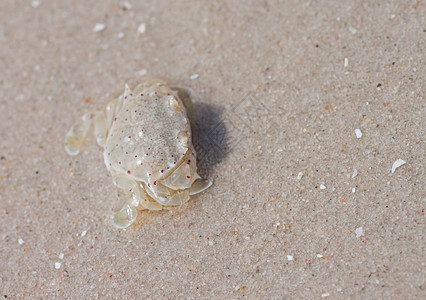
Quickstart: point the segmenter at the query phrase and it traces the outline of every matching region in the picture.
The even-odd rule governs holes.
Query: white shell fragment
[[[196,154],[192,145],[190,124],[184,107],[176,92],[168,87],[164,82],[157,80],[151,80],[138,85],[133,91],[126,85],[123,94],[108,103],[105,108],[83,116],[80,121],[72,127],[65,137],[65,151],[72,156],[78,154],[87,135],[90,127],[93,122],[97,142],[103,149],[104,162],[118,190],[119,205],[115,208],[114,225],[119,228],[126,228],[135,221],[139,210],[161,210],[165,206],[175,206],[180,205],[188,201],[190,196],[200,193],[212,185],[212,181],[203,179],[197,174],[196,161]]]
[[[355,129],[355,133],[357,138],[361,138],[362,137],[362,133],[360,129]]]
[[[398,159],[393,163],[392,168],[392,173],[394,173],[397,168],[407,163],[405,162],[407,161],[405,161],[401,159]]]
[[[145,23],[141,23],[138,28],[138,32],[141,34],[145,33],[146,29],[146,25]]]
[[[360,227],[355,230],[356,238],[358,238],[364,234],[363,227]]]
[[[106,27],[106,25],[101,23],[96,23],[94,27],[93,28],[93,32],[97,33],[98,32],[103,31]]]

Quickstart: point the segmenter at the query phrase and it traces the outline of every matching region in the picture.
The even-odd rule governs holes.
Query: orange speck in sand
[[[329,108],[329,106],[327,104],[325,108],[327,111]]]
[[[84,101],[85,103],[89,103],[91,101],[90,98],[86,98]]]

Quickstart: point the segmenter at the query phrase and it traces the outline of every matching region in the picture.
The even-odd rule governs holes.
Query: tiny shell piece
[[[360,129],[355,129],[355,133],[357,138],[361,138],[362,137],[362,133]]]
[[[196,161],[196,154],[191,141],[191,131],[185,108],[177,93],[160,80],[151,80],[138,85],[133,91],[126,85],[123,94],[108,103],[105,108],[83,116],[70,130],[65,137],[65,151],[71,155],[77,156],[93,122],[97,142],[103,149],[104,162],[113,179],[118,191],[120,202],[115,210],[114,225],[119,228],[126,228],[136,220],[137,212],[142,209],[159,210],[166,206],[176,206],[185,203],[190,196],[202,192],[212,185],[212,181],[203,179],[197,174]]]
[[[401,159],[398,159],[393,163],[391,172],[394,173],[397,168],[407,163],[405,162],[407,161],[405,161]]]
[[[364,234],[363,227],[360,227],[355,230],[356,238],[358,238]]]

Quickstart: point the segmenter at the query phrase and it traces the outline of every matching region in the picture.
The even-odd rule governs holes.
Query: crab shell
[[[151,80],[137,86],[132,92],[126,84],[124,93],[109,103],[104,110],[100,110],[92,114],[95,127],[95,134],[98,144],[104,148],[103,156],[105,164],[112,176],[114,183],[119,190],[119,197],[121,201],[114,217],[114,224],[121,229],[130,225],[136,218],[137,212],[136,208],[141,209],[160,210],[165,206],[173,206],[180,205],[188,201],[189,197],[206,189],[213,183],[208,180],[204,180],[197,174],[196,163],[196,155],[192,145],[190,124],[183,104],[176,92],[169,88],[164,82],[157,80]],[[73,148],[74,144],[85,137],[79,139],[79,131],[87,135],[88,119],[87,115],[82,117],[80,128],[72,128],[65,143],[68,154],[76,154]]]

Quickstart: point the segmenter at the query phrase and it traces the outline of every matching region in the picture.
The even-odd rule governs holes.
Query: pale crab
[[[137,211],[142,209],[159,210],[166,206],[176,206],[185,203],[190,196],[202,192],[212,185],[212,181],[203,179],[197,174],[196,159],[196,154],[191,141],[191,129],[184,105],[180,99],[176,90],[170,88],[162,80],[150,80],[136,86],[132,91],[126,83],[123,94],[108,103],[105,108],[86,114],[70,129],[65,138],[65,151],[71,155],[77,156],[93,122],[97,143],[104,149],[103,154],[105,164],[113,179],[114,183],[119,191],[120,204],[115,211],[114,218],[114,225],[119,228],[126,228],[136,220]]]

